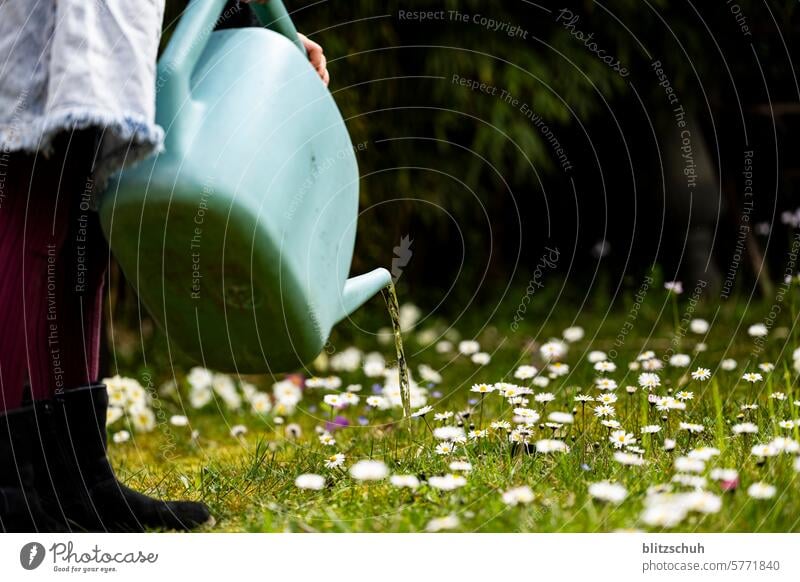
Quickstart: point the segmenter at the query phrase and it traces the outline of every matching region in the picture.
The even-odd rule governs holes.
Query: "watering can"
[[[383,268],[347,280],[353,252],[358,205],[359,174],[351,141],[336,103],[308,61],[291,20],[279,0],[253,7],[265,27],[213,31],[226,0],[191,0],[157,66],[157,123],[165,129],[165,151],[120,173],[102,198],[98,209],[103,229],[117,260],[149,312],[162,327],[170,344],[205,366],[226,372],[257,373],[288,371],[314,359],[321,352],[333,326],[391,282],[391,274]]]

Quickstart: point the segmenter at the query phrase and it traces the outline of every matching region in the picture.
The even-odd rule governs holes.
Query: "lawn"
[[[536,297],[522,313],[512,295],[487,322],[485,313],[460,319],[456,327],[430,318],[411,326],[419,316],[412,305],[403,305],[406,351],[412,375],[412,418],[402,418],[393,345],[384,329],[378,335],[362,333],[354,323],[342,324],[332,339],[328,352],[302,374],[276,378],[224,376],[182,365],[173,367],[152,354],[147,367],[138,358],[117,358],[123,378],[112,379],[111,454],[118,473],[130,486],[164,497],[198,499],[208,503],[217,520],[214,531],[370,532],[465,531],[496,532],[587,532],[628,530],[713,532],[800,531],[800,448],[800,391],[796,388],[794,282],[777,316],[773,304],[694,302],[689,292],[679,295],[656,286],[643,297],[632,290],[607,311],[608,297],[586,303],[562,302],[550,312],[551,297]],[[357,323],[376,330],[383,313],[377,298]]]

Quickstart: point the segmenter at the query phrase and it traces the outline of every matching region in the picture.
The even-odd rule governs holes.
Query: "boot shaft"
[[[46,465],[74,466],[76,476],[93,476],[93,478],[109,478],[113,475],[106,456],[107,439],[106,434],[106,420],[108,397],[105,385],[97,384],[68,391],[52,400],[36,403],[37,416],[41,429],[41,448]]]
[[[38,440],[33,407],[27,407],[0,414],[0,487],[19,487],[32,481],[32,469],[30,460],[32,447]]]

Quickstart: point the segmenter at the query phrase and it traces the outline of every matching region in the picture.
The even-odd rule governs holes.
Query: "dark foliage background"
[[[659,264],[666,279],[695,277],[687,237],[698,219],[714,226],[709,278],[725,273],[735,244],[741,198],[742,151],[753,148],[758,172],[757,219],[779,224],[779,211],[790,206],[796,185],[793,116],[776,113],[776,103],[791,111],[799,96],[792,62],[798,25],[796,2],[739,0],[735,3],[751,33],[745,36],[729,2],[645,0],[554,2],[451,0],[382,1],[286,0],[298,28],[324,46],[332,78],[331,87],[355,142],[366,144],[360,154],[362,210],[353,272],[360,272],[377,265],[391,265],[394,249],[405,235],[413,239],[412,256],[400,280],[400,292],[431,309],[448,296],[449,309],[459,310],[470,300],[497,302],[508,285],[524,286],[547,245],[561,250],[559,270],[578,294],[597,288],[610,293]],[[667,157],[674,119],[650,64],[659,59],[684,107],[695,118],[710,152],[710,165],[701,169],[708,186],[691,201],[676,195]],[[540,127],[503,99],[453,84],[453,74],[504,89],[536,112],[567,152],[573,169],[564,172]],[[420,22],[399,18],[400,10],[456,10],[471,16],[478,14],[521,27],[527,38],[512,37],[472,22],[442,21]],[[556,19],[562,8],[580,16],[575,25],[631,71],[625,78],[608,68]],[[736,281],[751,286],[765,242],[750,232],[749,266]],[[185,2],[169,0],[165,28],[168,35]],[[785,236],[776,236],[773,248],[784,246]]]

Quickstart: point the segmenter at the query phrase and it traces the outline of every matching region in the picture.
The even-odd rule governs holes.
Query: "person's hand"
[[[298,33],[299,38],[306,50],[309,61],[315,69],[326,87],[329,85],[330,77],[327,67],[327,60],[324,54],[322,46],[302,34]],[[247,3],[266,4],[270,0],[243,0]]]
[[[330,77],[327,67],[327,60],[323,52],[323,48],[317,43],[311,40],[302,34],[298,33],[298,36],[306,50],[309,60],[319,75],[326,87],[329,85]]]

